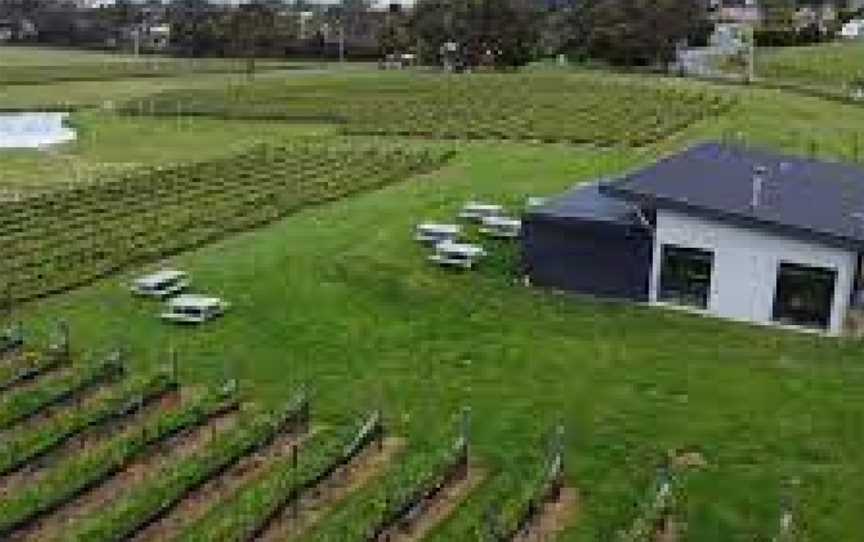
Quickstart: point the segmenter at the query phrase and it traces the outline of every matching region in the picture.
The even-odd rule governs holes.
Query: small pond
[[[17,112],[15,113],[0,113],[0,149],[38,149],[53,145],[70,142],[76,139],[76,131],[65,124],[69,114],[64,112]]]

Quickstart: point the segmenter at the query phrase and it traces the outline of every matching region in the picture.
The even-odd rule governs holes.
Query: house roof
[[[531,219],[538,219],[564,223],[600,222],[624,225],[641,226],[641,222],[638,217],[636,206],[620,199],[602,194],[600,188],[601,182],[595,182],[588,184],[578,185],[560,196],[553,198],[546,203],[528,211],[527,216]]]
[[[605,184],[600,190],[605,194],[618,197],[647,207],[675,210],[733,223],[741,226],[768,229],[775,233],[845,248],[864,250],[864,169],[844,164],[799,158],[756,149],[712,143],[707,143],[693,147],[615,182]],[[755,188],[754,175],[761,170],[761,189]],[[753,207],[754,191],[758,193],[758,203]]]

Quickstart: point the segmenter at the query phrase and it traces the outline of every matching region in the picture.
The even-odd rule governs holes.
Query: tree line
[[[667,63],[673,59],[678,44],[687,41],[704,41],[711,29],[707,2],[703,0],[567,0],[540,4],[535,0],[418,0],[414,10],[403,22],[404,28],[399,32],[391,30],[389,36],[402,36],[404,41],[384,44],[390,49],[411,48],[412,42],[426,62],[439,61],[444,44],[457,44],[466,64],[474,66],[487,62],[499,67],[517,66],[542,57],[565,53],[570,56],[598,59],[616,64],[635,65],[654,65]]]
[[[457,66],[507,68],[561,53],[626,65],[661,65],[673,59],[678,43],[704,40],[711,27],[707,0],[417,0],[413,8],[372,10],[368,0],[344,0],[332,6],[298,0],[289,5],[281,0],[254,0],[244,4],[212,3],[207,0],[176,0],[165,6],[158,2],[143,3],[121,0],[111,7],[85,11],[64,0],[0,0],[0,19],[26,18],[38,27],[37,41],[79,45],[91,45],[119,39],[156,22],[170,25],[170,52],[184,56],[333,56],[341,52],[348,58],[380,58],[389,54],[413,53],[422,63],[439,65],[449,59]]]

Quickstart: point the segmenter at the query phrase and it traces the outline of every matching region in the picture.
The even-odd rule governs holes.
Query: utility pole
[[[747,77],[746,83],[749,85],[753,83],[755,78],[755,54],[756,46],[755,27],[751,25],[748,32],[749,38]]]
[[[136,27],[133,31],[133,36],[134,46],[133,44],[134,52],[134,56],[137,58],[140,54],[140,27]]]
[[[339,59],[340,63],[344,63],[345,57],[345,40],[344,25],[344,21],[340,20],[339,33]]]

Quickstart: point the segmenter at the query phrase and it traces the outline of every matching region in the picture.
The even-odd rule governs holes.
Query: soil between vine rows
[[[32,387],[38,383],[43,377],[50,377],[66,367],[67,363],[59,362],[61,363],[56,363],[26,378],[21,379],[17,379],[4,387],[0,393],[0,397],[2,397],[6,394],[15,393]]]
[[[0,442],[8,439],[25,424],[29,427],[36,426],[45,423],[55,416],[61,415],[65,409],[72,408],[84,401],[88,400],[117,382],[110,380],[100,380],[84,388],[77,390],[73,395],[61,401],[47,405],[27,417],[0,431]],[[62,371],[74,372],[76,368],[68,366],[49,375],[45,375],[45,378],[62,378]],[[43,380],[40,378],[29,385],[32,386]],[[23,388],[19,388],[16,393],[27,391]]]
[[[664,524],[660,530],[654,534],[653,542],[678,542],[681,538],[681,533],[683,530],[683,525],[676,519],[672,517],[665,518]]]
[[[452,480],[433,497],[423,504],[418,516],[406,524],[398,523],[380,535],[377,540],[384,542],[420,542],[434,527],[438,525],[451,515],[468,496],[486,477],[486,471],[474,463],[469,463],[467,474],[464,478],[456,478]]]
[[[298,500],[295,517],[293,507],[290,506],[271,522],[266,531],[256,539],[260,542],[275,542],[295,539],[323,519],[331,509],[375,478],[383,473],[387,466],[405,446],[405,440],[394,437],[389,437],[384,440],[380,451],[376,443],[372,444],[347,465],[339,470],[330,478],[306,493]]]
[[[42,479],[49,467],[61,459],[103,442],[114,435],[128,431],[154,415],[158,411],[167,410],[175,407],[179,400],[180,396],[179,392],[173,391],[156,400],[147,403],[142,409],[119,418],[115,418],[99,425],[93,426],[69,439],[63,444],[46,455],[30,463],[24,468],[0,478],[0,499],[8,492],[25,484],[35,483]],[[106,387],[100,392],[109,389]],[[98,393],[94,391],[93,396]]]
[[[101,382],[96,385],[80,391],[72,397],[58,403],[48,405],[39,410],[28,417],[24,418],[5,428],[0,431],[0,441],[5,440],[5,438],[20,427],[24,423],[30,424],[40,423],[49,417],[54,413],[79,399],[81,395],[89,394],[95,390],[104,387],[105,382]],[[47,380],[54,380],[63,378],[64,375],[72,374],[76,369],[68,364],[55,370],[23,383],[0,394],[0,400],[6,400],[6,398],[15,394],[24,393]]]
[[[555,539],[558,534],[569,525],[578,511],[579,503],[579,495],[575,489],[565,486],[561,491],[558,499],[552,502],[546,503],[541,510],[538,516],[533,519],[527,530],[516,536],[512,542],[543,542]]]
[[[176,506],[163,517],[138,532],[131,540],[136,542],[147,541],[160,541],[171,540],[181,533],[184,528],[204,516],[219,501],[231,495],[244,485],[263,474],[267,466],[273,459],[290,454],[292,446],[302,446],[305,441],[316,432],[313,427],[312,431],[301,433],[295,430],[282,433],[269,444],[257,452],[244,457],[236,464],[188,495]]]
[[[0,393],[0,401],[14,394],[24,393],[40,384],[47,379],[56,379],[61,378],[65,374],[69,374],[75,370],[67,364],[40,375],[35,378],[23,381],[15,386]],[[63,402],[47,406],[38,412],[28,418],[21,420],[10,426],[4,429],[0,430],[0,441],[4,440],[7,436],[16,431],[23,421],[29,424],[39,423],[49,417],[58,410],[75,401],[78,397],[68,399]],[[79,392],[79,395],[86,395],[94,391],[92,388]]]
[[[68,395],[60,399],[54,399],[41,406],[36,410],[18,419],[0,431],[0,442],[6,438],[25,424],[32,426],[36,424],[43,423],[51,417],[67,407],[76,405],[85,398],[116,383],[120,379],[114,375],[107,375],[103,374],[91,381],[78,386]],[[34,386],[46,380],[59,380],[80,370],[75,365],[67,365],[58,371],[54,371],[42,378],[37,379],[30,386]],[[18,390],[14,393],[26,392],[26,388]]]
[[[230,430],[239,415],[235,409],[227,412],[221,412],[211,418],[204,424],[175,435],[153,447],[149,452],[139,457],[121,471],[98,486],[66,504],[51,514],[20,530],[11,537],[10,541],[24,541],[57,540],[62,539],[62,530],[71,524],[99,512],[100,508],[120,497],[129,489],[170,464],[188,457],[202,449],[219,432]]]

